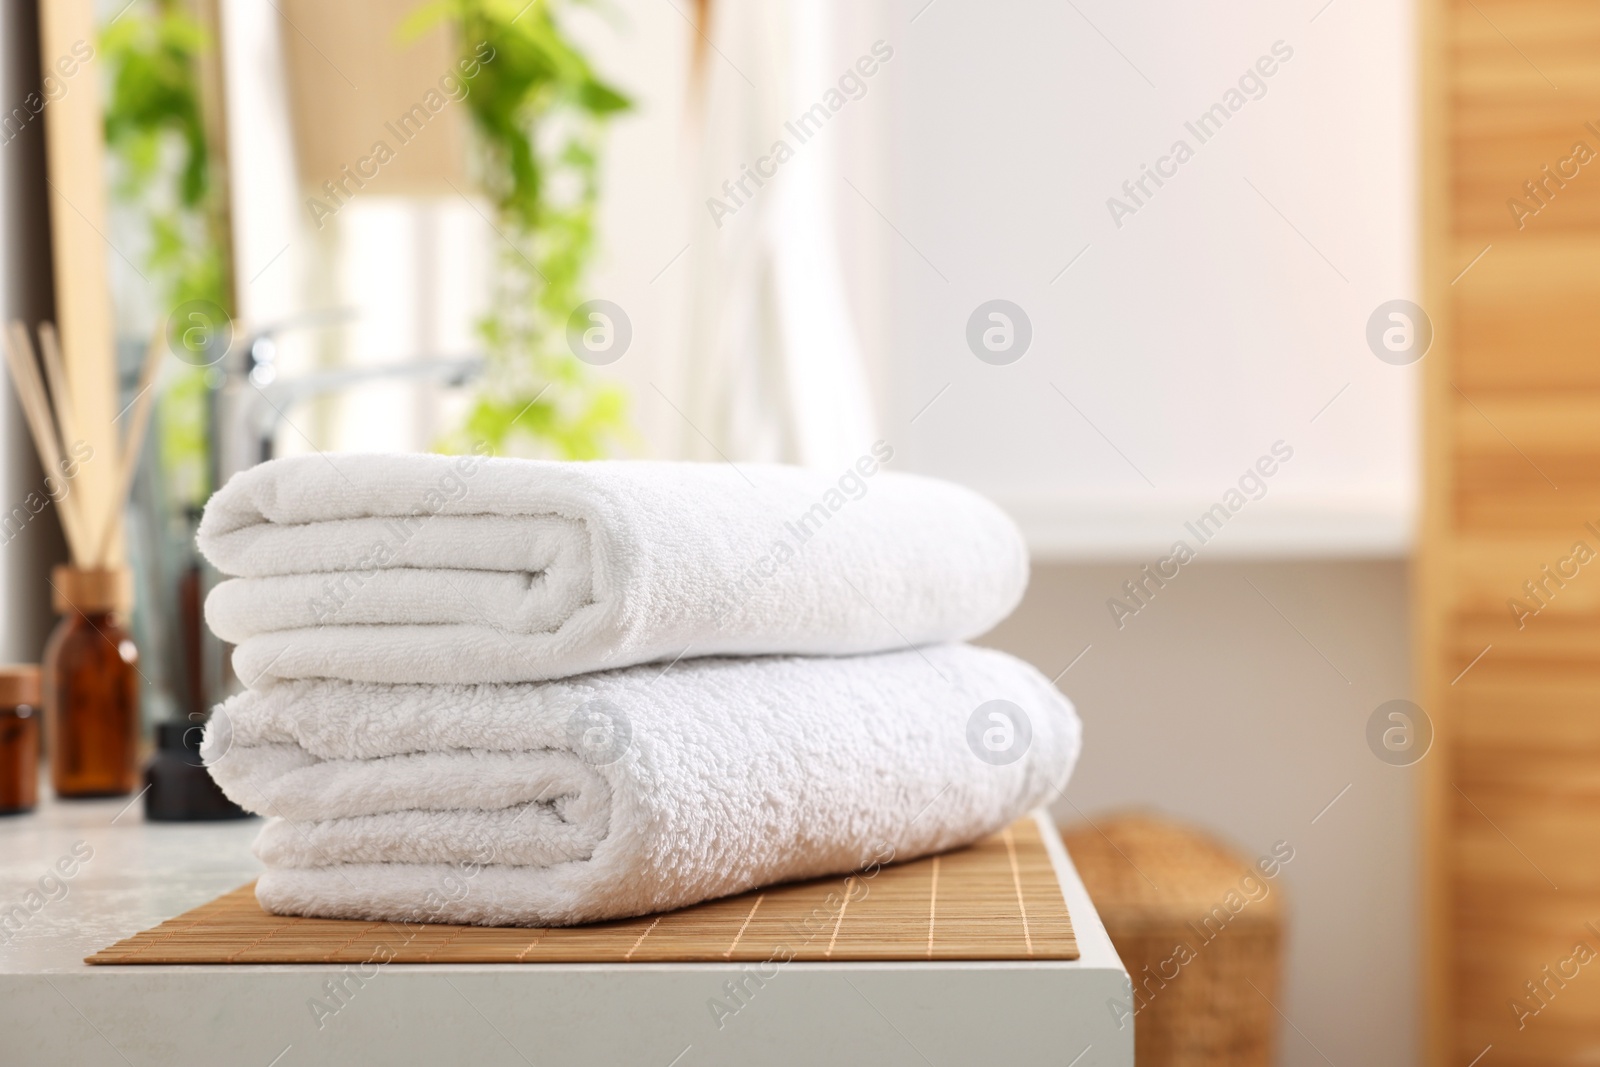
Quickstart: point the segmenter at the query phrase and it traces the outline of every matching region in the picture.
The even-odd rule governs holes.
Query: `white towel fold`
[[[950,645],[858,657],[709,659],[612,671],[536,685],[381,685],[328,680],[283,682],[231,698],[213,718],[202,750],[226,793],[249,810],[272,816],[255,847],[267,867],[257,886],[258,900],[275,913],[344,918],[534,925],[565,924],[661,911],[775,882],[847,872],[871,863],[919,856],[977,840],[1051,798],[1067,779],[1080,747],[1080,725],[1068,701],[1034,669],[997,651]]]
[[[376,682],[478,683],[535,681],[683,656],[730,654],[852,654],[975,637],[1006,616],[1019,600],[1027,580],[1027,553],[1015,525],[990,502],[954,484],[880,470],[893,451],[881,442],[855,466],[835,476],[778,466],[628,462],[565,463],[423,455],[314,455],[277,460],[238,474],[209,501],[197,539],[206,558],[235,579],[219,584],[207,599],[206,618],[219,637],[237,644],[234,667],[251,685],[270,678],[332,678]]]

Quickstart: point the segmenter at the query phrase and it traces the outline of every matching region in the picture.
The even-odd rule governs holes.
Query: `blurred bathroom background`
[[[867,4],[682,0],[444,5],[431,16],[414,0],[105,0],[96,58],[64,92],[103,91],[122,136],[108,139],[112,287],[129,388],[147,336],[181,304],[209,354],[168,370],[133,505],[147,720],[200,711],[229,684],[219,650],[206,648],[193,614],[204,580],[188,548],[197,509],[219,478],[265,457],[314,451],[456,448],[487,440],[502,454],[788,461],[842,468],[881,438],[893,447],[892,468],[959,480],[1001,501],[1028,533],[1036,568],[1024,608],[986,640],[1028,658],[1075,701],[1086,725],[1085,758],[1056,816],[1063,825],[1131,804],[1211,828],[1250,855],[1291,843],[1283,1064],[1415,1062],[1421,1042],[1416,771],[1375,760],[1363,733],[1374,707],[1411,693],[1407,575],[1418,505],[1417,368],[1375,361],[1362,338],[1372,308],[1417,291],[1416,16],[1408,4],[1246,2],[1212,7],[892,0]],[[14,122],[0,139],[0,299],[7,319],[50,315],[40,131]],[[38,572],[62,554],[49,514],[12,531],[0,556],[0,659],[33,660],[50,621]],[[529,158],[552,161],[531,193],[511,142],[485,145],[470,110],[541,76],[550,79],[550,115]],[[1144,577],[1196,521],[1272,454],[1276,473],[1245,482],[1249,501],[1164,583]],[[15,407],[4,404],[1,500],[21,499],[39,475]],[[575,325],[543,309],[527,322],[515,297],[541,285],[595,304]],[[0,58],[0,92],[21,100],[38,56],[16,48]],[[985,360],[980,335],[993,322],[1026,337],[1019,358]],[[534,245],[517,221],[531,194],[562,231]],[[520,52],[552,10],[562,35],[555,53]],[[1201,139],[1187,128],[1232,92],[1243,102]],[[5,6],[6,42],[36,38],[26,4]],[[466,74],[472,24],[502,46]],[[586,69],[539,67],[563,48]]]

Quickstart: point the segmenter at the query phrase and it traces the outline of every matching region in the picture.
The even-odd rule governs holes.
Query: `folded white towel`
[[[775,882],[844,872],[958,846],[995,831],[1052,797],[1064,784],[1080,749],[1080,725],[1068,701],[1033,668],[999,652],[965,646],[934,647],[862,657],[710,659],[619,670],[542,684],[458,686],[390,686],[324,680],[285,682],[231,698],[213,718],[202,750],[227,794],[251,811],[271,815],[255,846],[267,868],[256,888],[261,904],[275,913],[347,918],[546,925],[619,917],[669,909]]]
[[[426,455],[314,455],[272,461],[234,476],[209,502],[198,534],[200,550],[232,580],[220,583],[206,600],[207,621],[222,639],[236,643],[235,670],[252,686],[263,679],[324,677],[377,682],[480,683],[540,680],[682,656],[773,653],[850,654],[977,637],[1011,612],[1027,583],[1027,553],[1015,525],[991,503],[958,485],[879,469],[892,452],[881,443],[854,467],[835,477],[779,466],[626,462],[564,463]]]

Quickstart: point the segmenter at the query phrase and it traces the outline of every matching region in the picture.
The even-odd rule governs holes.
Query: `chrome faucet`
[[[337,307],[306,312],[269,323],[237,342],[218,364],[221,372],[212,378],[208,408],[212,487],[220,487],[231,475],[274,457],[276,431],[287,418],[288,410],[306,400],[379,380],[436,379],[450,386],[461,386],[481,374],[486,360],[480,355],[455,358],[425,358],[384,364],[320,371],[284,378],[277,363],[279,337],[289,332],[333,327],[360,318],[358,308]]]

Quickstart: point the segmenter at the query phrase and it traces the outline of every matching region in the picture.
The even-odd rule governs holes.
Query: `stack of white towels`
[[[316,455],[277,460],[241,473],[212,497],[199,530],[200,551],[226,576],[205,604],[211,629],[236,646],[234,668],[248,687],[215,712],[202,753],[226,794],[268,819],[255,846],[265,866],[256,895],[269,912],[322,917],[524,925],[566,924],[656,912],[777,882],[848,872],[887,858],[908,859],[972,842],[1050,800],[1064,784],[1079,751],[1080,726],[1069,703],[1037,671],[1007,655],[958,643],[986,631],[1013,610],[1027,582],[1027,553],[1016,528],[995,506],[960,486],[881,470],[879,453],[834,477],[782,466],[616,462],[573,464],[464,456]]]

